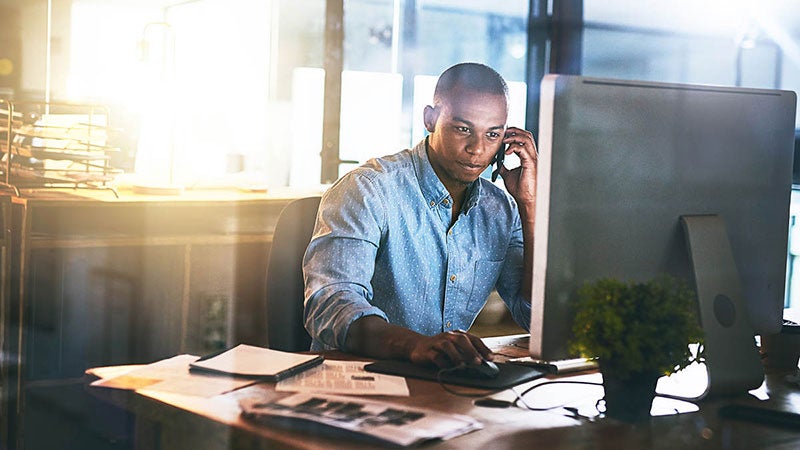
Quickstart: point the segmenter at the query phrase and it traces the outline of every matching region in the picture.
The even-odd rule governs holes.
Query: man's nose
[[[484,139],[479,136],[473,136],[468,143],[467,149],[469,153],[474,154],[480,154],[486,151],[489,147],[489,143]]]

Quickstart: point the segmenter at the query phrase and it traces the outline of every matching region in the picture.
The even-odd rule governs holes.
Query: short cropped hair
[[[508,87],[506,82],[499,73],[490,67],[483,64],[468,62],[454,65],[447,69],[440,75],[435,88],[433,101],[435,106],[441,104],[457,86],[478,92],[505,96],[508,100]]]

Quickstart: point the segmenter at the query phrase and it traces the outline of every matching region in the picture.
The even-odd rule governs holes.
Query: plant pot
[[[618,376],[614,371],[603,367],[602,361],[600,367],[603,378],[603,383],[605,394],[604,398],[606,410],[605,416],[628,422],[640,422],[649,419],[657,381],[661,375],[657,372],[651,371],[629,374],[623,377]]]

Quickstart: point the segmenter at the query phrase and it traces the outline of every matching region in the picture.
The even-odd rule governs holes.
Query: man
[[[508,88],[501,76],[487,66],[466,62],[447,69],[438,80],[432,105],[424,107],[424,124],[430,135],[413,149],[372,160],[342,177],[323,195],[313,237],[304,258],[305,292],[305,324],[312,338],[312,351],[334,348],[379,359],[405,359],[421,365],[435,365],[443,368],[492,360],[492,353],[477,337],[466,333],[495,286],[518,324],[527,329],[529,325],[537,151],[531,132],[507,126]],[[502,167],[499,172],[510,196],[480,176],[501,150],[519,155],[521,166],[511,170]]]

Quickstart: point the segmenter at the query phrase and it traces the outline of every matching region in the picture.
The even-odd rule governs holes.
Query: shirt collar
[[[482,188],[481,177],[476,180],[468,187],[465,199],[465,203],[463,209],[465,214],[473,207],[477,205],[479,201],[482,192]]]
[[[445,198],[449,198],[449,193],[439,179],[432,167],[427,153],[428,139],[427,137],[415,146],[413,150],[415,168],[419,184],[423,195],[427,201],[430,207],[432,207],[442,202]],[[463,209],[465,213],[472,207],[477,204],[481,193],[481,179],[479,178],[468,186]]]

